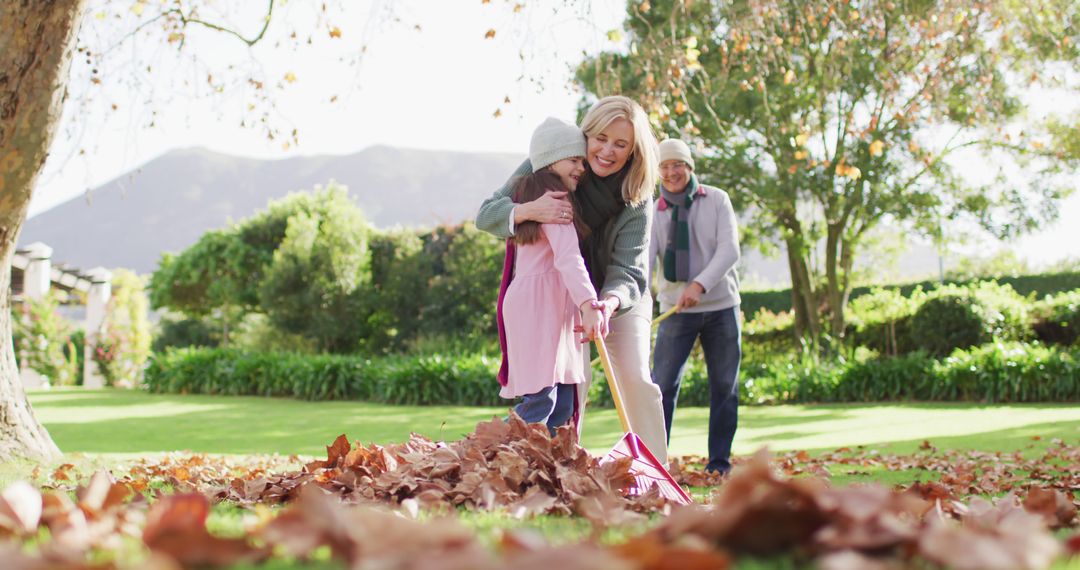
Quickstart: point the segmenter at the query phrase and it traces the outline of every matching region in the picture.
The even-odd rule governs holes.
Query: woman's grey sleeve
[[[475,221],[477,228],[500,238],[506,238],[512,235],[510,222],[513,209],[517,205],[509,198],[517,178],[532,174],[531,162],[527,158],[514,172],[508,180],[489,198],[483,202],[476,216]]]

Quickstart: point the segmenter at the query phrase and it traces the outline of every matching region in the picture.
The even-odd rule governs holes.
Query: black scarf
[[[605,178],[598,177],[588,168],[573,196],[578,208],[580,218],[589,230],[580,242],[580,249],[596,293],[601,291],[605,279],[606,269],[612,260],[612,251],[607,245],[616,219],[626,206],[622,196],[622,183],[629,170],[629,164],[620,171]]]

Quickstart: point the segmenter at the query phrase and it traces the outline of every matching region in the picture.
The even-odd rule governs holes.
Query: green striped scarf
[[[661,197],[672,210],[668,237],[664,253],[663,262],[664,278],[670,282],[687,282],[690,278],[690,237],[689,210],[697,193],[698,183],[695,175],[691,173],[689,181],[682,193],[670,193],[661,183],[660,188]]]

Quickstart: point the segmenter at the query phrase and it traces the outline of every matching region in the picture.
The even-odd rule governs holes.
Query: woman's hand
[[[514,209],[514,222],[515,226],[526,221],[535,221],[541,223],[558,223],[562,224],[571,223],[573,219],[573,214],[571,204],[566,198],[568,192],[552,191],[533,201],[517,205]]]

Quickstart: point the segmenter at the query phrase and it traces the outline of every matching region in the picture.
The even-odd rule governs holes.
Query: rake
[[[625,435],[616,444],[600,461],[604,463],[625,457],[632,457],[631,470],[635,481],[624,491],[629,495],[641,495],[654,486],[658,488],[661,495],[670,501],[680,504],[692,504],[693,500],[681,487],[641,440],[633,431],[625,412],[614,372],[603,338],[598,335],[595,340],[607,382]]]

